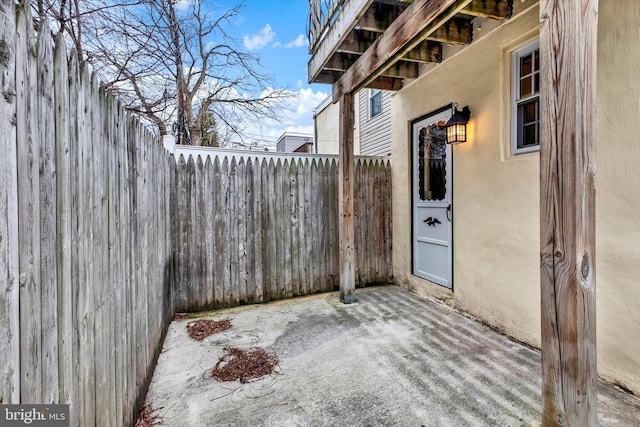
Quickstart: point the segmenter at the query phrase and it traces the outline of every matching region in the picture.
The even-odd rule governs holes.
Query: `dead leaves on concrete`
[[[231,321],[228,319],[217,321],[206,319],[201,319],[189,322],[186,327],[190,337],[198,341],[201,341],[210,335],[222,332],[228,329],[232,326]]]
[[[235,347],[224,348],[225,354],[219,358],[217,364],[204,376],[224,382],[230,382],[239,380],[243,384],[262,377],[272,374],[278,365],[278,358],[275,354],[269,353],[263,348],[256,347],[246,350]],[[231,328],[232,324],[229,319],[217,321],[209,319],[199,319],[188,323],[186,328],[190,337],[195,340],[200,341],[209,336],[214,334],[219,333]]]
[[[135,424],[135,427],[150,427],[157,424],[157,423],[161,422],[161,417],[153,414],[154,410],[150,402],[146,398],[145,400],[139,416]]]
[[[238,380],[242,383],[247,383],[251,381],[273,373],[278,364],[278,357],[274,354],[269,353],[263,348],[257,347],[246,350],[234,347],[225,348],[225,354],[220,357],[215,367],[211,369],[210,373],[211,377],[219,381],[229,382]]]

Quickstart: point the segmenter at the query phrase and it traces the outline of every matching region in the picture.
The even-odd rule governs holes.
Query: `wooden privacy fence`
[[[338,247],[338,171],[336,157],[288,157],[227,154],[222,151],[200,156],[180,156],[177,162],[172,221],[176,259],[175,306],[178,311],[189,311],[266,301],[337,289],[339,284]],[[389,160],[363,158],[356,161],[355,223],[356,235],[356,279],[359,286],[374,283],[385,283],[392,280],[391,239],[391,188]]]
[[[72,55],[68,58],[60,39],[53,48],[47,22],[35,42],[28,3],[16,13],[13,1],[0,2],[0,64],[2,91],[0,105],[0,272],[3,276],[0,293],[0,403],[70,403],[72,426],[111,426],[132,425],[162,342],[162,336],[173,312],[170,290],[172,258],[170,232],[170,180],[174,162],[140,123],[130,117],[112,95],[97,86],[96,77]]]
[[[105,91],[73,52],[68,56],[61,38],[53,45],[46,21],[35,41],[28,3],[18,9],[12,1],[1,1],[0,12],[0,275],[0,403],[69,403],[72,426],[113,426],[132,425],[149,381],[167,327],[175,311],[230,306],[336,289],[338,282],[337,164],[335,158],[281,159],[264,155],[223,155],[175,160],[138,121],[130,116],[112,94]],[[385,282],[391,278],[390,166],[386,160],[360,160],[356,171],[356,244],[358,284]]]

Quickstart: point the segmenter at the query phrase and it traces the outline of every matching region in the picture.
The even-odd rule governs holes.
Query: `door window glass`
[[[418,156],[418,189],[420,199],[425,201],[444,200],[446,196],[446,127],[437,123],[420,129],[419,135]]]

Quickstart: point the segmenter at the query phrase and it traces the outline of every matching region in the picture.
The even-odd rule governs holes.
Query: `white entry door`
[[[413,227],[412,238],[413,274],[452,289],[453,263],[452,239],[453,235],[452,176],[452,146],[446,143],[446,133],[444,125],[451,115],[450,107],[443,111],[435,113],[417,121],[412,124],[412,164],[413,176],[412,183]]]

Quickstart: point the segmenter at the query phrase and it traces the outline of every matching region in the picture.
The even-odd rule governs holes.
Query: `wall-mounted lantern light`
[[[466,131],[466,126],[470,118],[471,113],[469,107],[465,106],[461,111],[457,111],[458,104],[454,102],[452,106],[453,110],[453,114],[446,124],[447,139],[447,143],[452,144],[457,144],[466,142],[467,138]]]

